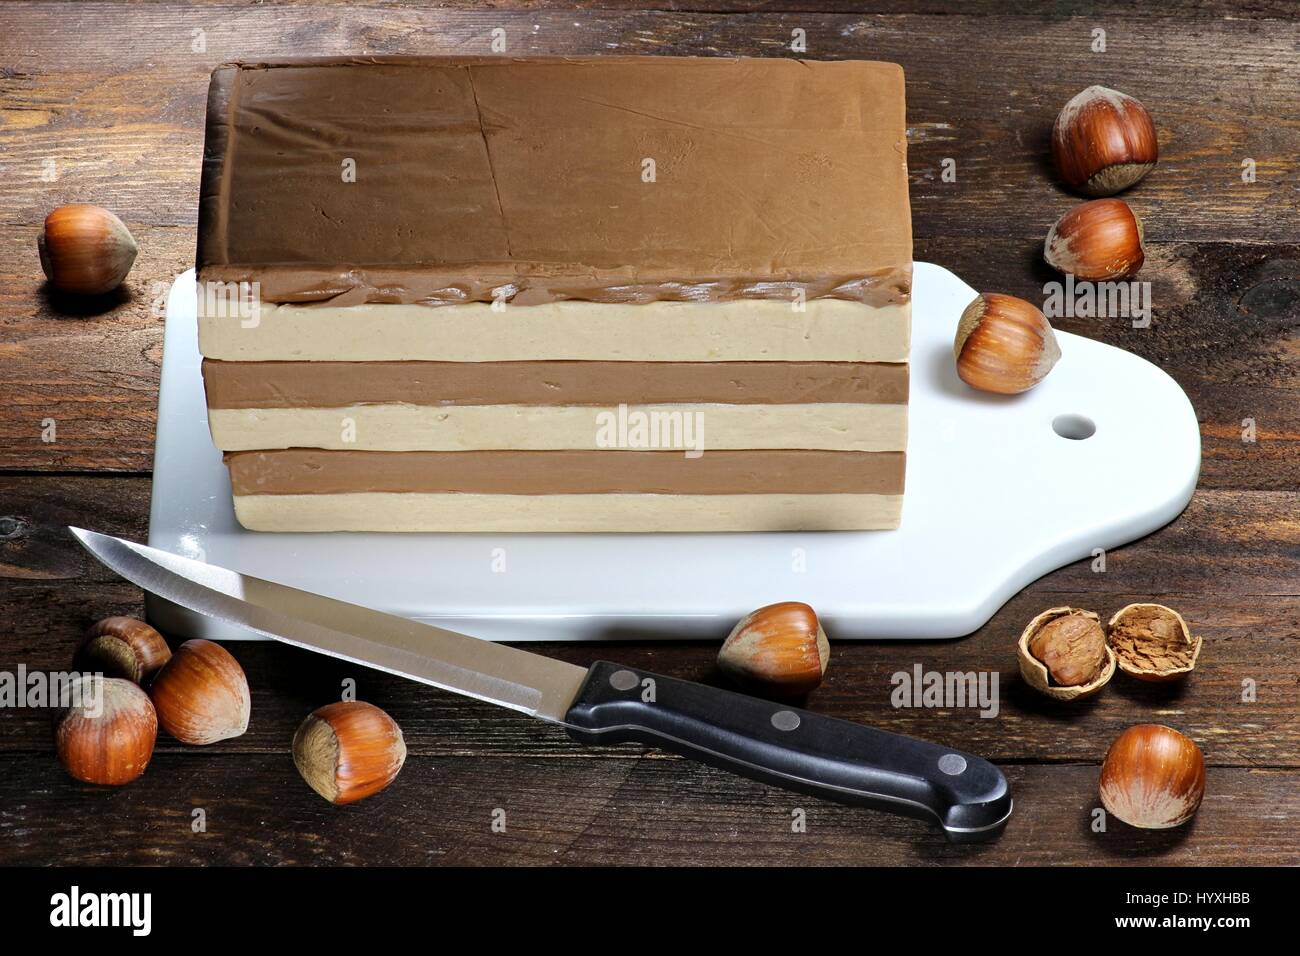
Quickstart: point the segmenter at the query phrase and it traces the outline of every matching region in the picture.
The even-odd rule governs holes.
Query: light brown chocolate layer
[[[686,458],[681,451],[640,451],[624,450],[423,452],[289,450],[239,452],[226,454],[234,495],[378,493],[453,493],[525,495],[642,493],[647,494],[903,494],[906,455],[900,451],[871,453],[791,450],[709,451],[697,458]]]
[[[904,404],[908,401],[908,367],[902,364],[809,362],[665,363],[552,361],[468,363],[450,362],[239,362],[203,360],[202,370],[210,409],[330,408],[365,403],[405,403],[417,405],[592,405],[696,403],[757,404],[851,403]]]
[[[210,86],[200,205],[198,268],[200,281],[257,281],[263,302],[452,304],[503,298],[521,306],[566,299],[607,302],[740,299],[843,298],[878,305],[908,301],[912,255],[907,186],[903,73],[897,65],[862,61],[639,57],[513,59],[505,57],[373,57],[228,65],[215,70]]]

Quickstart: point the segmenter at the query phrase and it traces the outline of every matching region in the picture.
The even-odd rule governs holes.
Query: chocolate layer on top
[[[713,450],[691,460],[680,451],[605,450],[408,452],[292,449],[226,453],[234,495],[276,494],[417,493],[519,494],[524,495],[641,493],[650,494],[903,494],[905,475],[905,453],[796,450]]]
[[[873,404],[906,404],[908,399],[908,366],[900,364],[808,362],[744,362],[716,363],[543,361],[469,363],[409,361],[381,362],[239,362],[203,360],[202,371],[210,409],[325,408],[368,403],[395,402],[419,405],[593,405],[697,403],[750,404],[856,403]]]
[[[742,298],[836,297],[876,304],[907,301],[912,277],[902,70],[894,64],[859,61],[638,57],[545,59],[380,57],[237,64],[217,68],[210,86],[200,208],[198,266],[201,280],[257,281],[264,301],[336,304],[415,302],[437,304],[506,298],[519,305],[568,299],[629,302]]]

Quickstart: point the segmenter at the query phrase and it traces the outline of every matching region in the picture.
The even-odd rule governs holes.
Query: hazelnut
[[[171,657],[171,651],[160,633],[144,622],[130,617],[114,616],[99,621],[91,627],[74,656],[74,668],[78,670],[98,672],[107,676],[123,678],[145,686]]]
[[[1105,634],[1096,615],[1083,612],[1074,612],[1047,620],[1030,639],[1028,646],[1031,654],[1047,667],[1050,678],[1057,684],[1063,686],[1077,686],[1091,683],[1099,674],[1107,662]]]
[[[152,756],[157,734],[157,720],[154,708],[145,692],[129,680],[97,676],[77,677],[68,689],[67,708],[62,713],[56,726],[56,751],[63,766],[74,778],[91,784],[120,785],[133,781],[144,772]]]
[[[722,645],[718,657],[719,668],[736,682],[770,696],[781,698],[798,698],[820,685],[829,661],[829,642],[815,612],[809,605],[798,602],[783,602],[757,609],[744,617],[733,629]]]
[[[1081,279],[1095,281],[1126,279],[1136,274],[1144,263],[1143,224],[1125,202],[1119,199],[1107,198],[1082,203],[1064,214],[1050,230],[1044,244],[1044,258],[1053,268]]]
[[[1143,724],[1128,728],[1112,743],[1103,762],[1099,784],[1100,798],[1106,810],[1126,824],[1143,829],[1164,829],[1178,826],[1190,820],[1201,804],[1205,788],[1205,769],[1203,755],[1194,741],[1170,727],[1154,724]]]
[[[1100,86],[1091,86],[1072,98],[1059,113],[1052,132],[1052,152],[1059,175],[1067,186],[1088,196],[1110,196],[1125,190],[1143,178],[1156,164],[1158,157],[1157,135],[1152,119],[1141,103],[1126,94]]]
[[[1021,674],[1028,684],[1047,696],[1064,701],[1080,699],[1096,694],[1113,676],[1116,666],[1115,654],[1107,644],[1099,616],[1094,612],[1068,607],[1059,607],[1045,611],[1034,618],[1024,630],[1018,642],[1018,656]]]
[[[385,788],[395,779],[407,755],[401,728],[380,708],[368,703],[354,701],[334,703],[317,709],[301,724],[293,739],[292,750],[295,766],[311,788],[331,803],[346,804],[360,800]]]
[[[1109,622],[1109,643],[1115,654],[1121,671],[1139,679],[1156,682],[1178,679],[1194,670],[1202,645],[1201,638],[1192,636],[1185,620],[1176,611],[1158,604],[1130,604],[1115,614]]]
[[[1030,303],[1009,295],[986,293],[980,295],[966,307],[959,322],[954,343],[954,354],[959,377],[973,388],[1001,394],[1018,394],[1034,386],[1050,372],[1061,355],[1053,330],[1042,312]]]
[[[233,656],[219,645],[202,638],[183,643],[151,683],[150,692],[160,723],[167,732],[182,743],[204,745],[243,735],[247,728],[250,714],[250,694],[245,674]]]
[[[43,232],[38,238],[38,252],[44,274],[55,288],[64,292],[89,295],[103,294],[113,290],[125,279],[137,255],[138,247],[126,226],[110,211],[92,204],[71,204],[55,208],[45,219]]]

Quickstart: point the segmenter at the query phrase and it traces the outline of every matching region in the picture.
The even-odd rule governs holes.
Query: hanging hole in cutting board
[[[1056,417],[1052,423],[1053,430],[1059,436],[1071,440],[1083,440],[1092,437],[1096,431],[1096,425],[1090,418],[1077,414],[1064,414]]]

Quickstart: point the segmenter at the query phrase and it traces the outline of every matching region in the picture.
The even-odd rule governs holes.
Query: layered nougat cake
[[[209,95],[199,228],[200,342],[212,433],[229,466],[238,520],[255,531],[690,531],[884,529],[898,524],[904,487],[912,262],[902,72],[893,64],[760,59],[602,58],[380,58],[232,64],[214,71]]]

